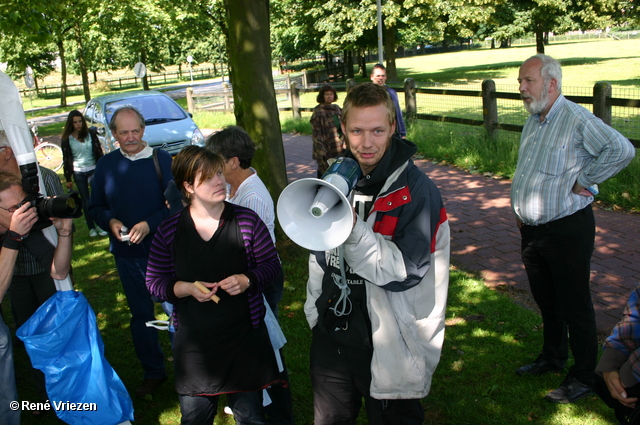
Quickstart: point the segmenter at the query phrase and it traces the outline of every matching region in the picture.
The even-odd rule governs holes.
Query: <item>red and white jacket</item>
[[[371,366],[372,378],[369,395],[377,399],[415,399],[425,397],[429,392],[432,376],[439,361],[444,337],[444,326],[449,277],[450,235],[447,215],[438,189],[432,181],[409,160],[389,175],[374,202],[372,209],[364,221],[359,215],[349,236],[343,245],[345,262],[365,280],[367,305],[372,331],[373,355]],[[319,322],[316,301],[322,292],[323,268],[313,253],[310,257],[305,311],[309,325],[312,329]]]

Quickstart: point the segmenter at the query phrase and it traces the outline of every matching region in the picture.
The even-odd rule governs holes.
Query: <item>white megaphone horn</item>
[[[353,226],[353,214],[351,205],[348,197],[351,191],[361,177],[361,171],[357,162],[351,158],[340,157],[330,166],[321,179],[313,178],[300,179],[293,182],[282,191],[277,204],[277,215],[279,222],[287,236],[295,243],[309,250],[318,251],[330,250],[339,246],[347,239]]]

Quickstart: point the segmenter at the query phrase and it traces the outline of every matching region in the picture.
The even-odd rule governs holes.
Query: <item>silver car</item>
[[[109,123],[114,112],[119,108],[125,106],[135,107],[144,117],[146,125],[143,139],[152,147],[162,148],[172,155],[176,154],[184,147],[190,145],[204,146],[204,136],[188,113],[172,99],[163,93],[155,91],[136,91],[102,96],[91,99],[87,104],[84,111],[84,115],[89,127],[95,127],[99,139],[105,153],[120,148],[109,128]]]

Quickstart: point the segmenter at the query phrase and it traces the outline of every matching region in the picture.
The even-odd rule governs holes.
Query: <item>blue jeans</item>
[[[8,404],[13,401],[18,401],[15,379],[11,336],[8,328],[0,315],[0,409],[0,425],[14,425],[20,423],[20,410],[11,410]]]
[[[89,212],[90,193],[89,191],[92,180],[94,174],[94,170],[86,172],[75,172],[73,173],[78,192],[82,200],[83,204],[83,212],[88,229],[93,229],[96,227],[94,222]]]
[[[262,403],[262,391],[244,392],[226,394],[229,405],[233,412],[234,419],[238,425],[268,425],[264,418]],[[217,409],[219,396],[191,396],[179,395],[182,418],[181,425],[212,425]]]
[[[158,332],[155,328],[145,326],[146,322],[155,320],[154,304],[145,283],[147,264],[147,257],[124,257],[114,256],[116,265],[132,316],[130,323],[133,342],[136,354],[142,365],[145,379],[155,379],[167,377],[164,361],[164,357],[159,343]]]

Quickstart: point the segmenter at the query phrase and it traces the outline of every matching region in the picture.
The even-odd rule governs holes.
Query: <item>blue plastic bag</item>
[[[96,324],[96,317],[86,298],[81,292],[71,291],[59,291],[46,301],[17,332],[17,336],[23,341],[34,367],[43,371],[51,407],[60,419],[68,424],[97,425],[114,425],[133,419],[133,410],[132,401],[124,385],[116,373],[104,357],[104,346]],[[75,407],[83,410],[71,410]]]

